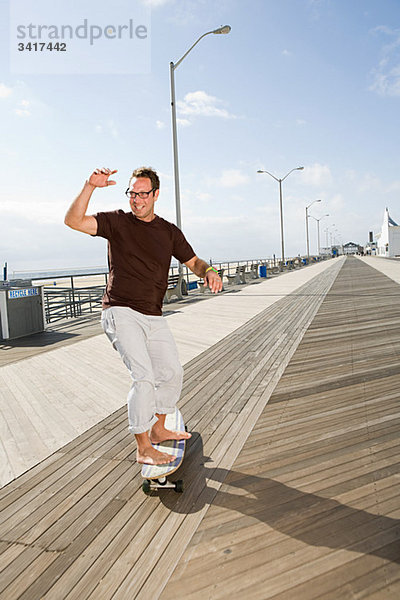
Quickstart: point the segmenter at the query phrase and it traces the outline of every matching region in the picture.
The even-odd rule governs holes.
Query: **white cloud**
[[[361,194],[374,193],[377,195],[382,196],[382,194],[394,194],[398,195],[400,191],[400,180],[387,181],[383,180],[374,173],[362,173],[364,174],[359,174],[352,181],[356,191]]]
[[[175,0],[142,0],[143,4],[152,8],[156,8],[172,2]]]
[[[20,117],[26,117],[31,115],[31,111],[27,108],[30,106],[30,102],[27,100],[22,100],[19,104],[17,108],[14,109],[15,114]]]
[[[31,112],[30,108],[32,104],[32,101],[26,99],[25,95],[32,95],[30,91],[27,87],[23,82],[18,81],[13,87],[9,87],[2,83],[0,85],[0,98],[4,99],[12,96],[15,103],[14,106],[13,111],[17,116],[22,117],[30,116]],[[34,100],[35,107],[39,105],[38,101]]]
[[[387,186],[387,190],[389,193],[394,192],[400,193],[400,181],[395,181],[393,182]]]
[[[358,191],[362,193],[366,192],[377,191],[383,191],[382,183],[379,178],[375,175],[371,173],[367,173],[362,176],[359,176],[356,183]]]
[[[38,199],[34,196],[31,196],[28,201],[21,199],[4,199],[2,202],[2,212],[4,216],[12,216],[18,223],[18,219],[21,218],[32,223],[50,223],[54,224],[62,222],[65,214],[65,207],[60,203],[56,203],[46,200]],[[34,205],[34,211],[31,210]]]
[[[186,119],[177,118],[177,124],[182,127],[186,127],[191,125],[191,124],[190,120]]]
[[[17,116],[22,117],[26,117],[31,115],[31,113],[29,110],[16,108],[14,111]]]
[[[326,3],[326,0],[308,0],[308,6],[310,10],[310,15],[313,20],[319,20],[322,15],[322,12]]]
[[[114,121],[111,119],[103,123],[95,125],[95,129],[96,133],[110,135],[115,138],[117,138],[118,137],[119,133],[116,126]]]
[[[199,19],[203,20],[200,15],[205,2],[205,0],[181,0],[179,1],[171,0],[172,7],[165,16],[165,20],[168,24],[172,23],[174,26],[183,27],[187,27],[195,25],[197,27],[199,23]],[[218,4],[213,6],[213,14],[215,19],[216,11],[217,10],[221,11],[222,0],[220,0]],[[166,4],[168,0],[160,0],[165,4]],[[157,3],[159,0],[153,0]]]
[[[332,177],[331,172],[328,166],[317,163],[313,165],[305,167],[301,174],[302,182],[305,184],[313,186],[329,186],[332,182]]]
[[[373,78],[373,82],[369,89],[376,92],[382,96],[400,96],[400,65],[388,69],[382,60],[380,66],[372,71]]]
[[[357,176],[357,172],[353,169],[347,169],[349,170],[345,171],[345,176],[349,181],[353,182],[356,180]]]
[[[174,180],[174,176],[172,172],[169,173],[161,171],[158,171],[158,174],[160,178],[161,181],[165,180],[172,181]]]
[[[292,56],[292,52],[288,51],[290,50],[285,49],[282,51],[282,55],[285,56]]]
[[[215,97],[208,94],[205,91],[199,90],[197,91],[186,94],[183,101],[178,101],[177,104],[178,110],[181,115],[190,116],[196,116],[217,117],[226,119],[237,118],[228,112],[225,108],[221,108],[223,101]]]
[[[328,208],[329,214],[332,215],[336,214],[345,210],[346,206],[346,203],[344,198],[342,194],[339,193],[334,195],[331,199],[329,199],[327,204]],[[322,206],[321,209],[322,211]]]
[[[390,39],[390,43],[384,45],[381,52],[382,57],[377,66],[371,71],[372,83],[369,89],[383,96],[400,96],[400,29],[396,29],[384,26],[374,28],[373,33],[385,36]]]
[[[165,128],[165,123],[162,121],[158,120],[157,119],[156,124],[157,129],[161,129]]]
[[[204,192],[197,192],[196,195],[196,199],[200,200],[202,202],[206,202],[210,201],[213,197],[210,193]]]
[[[300,126],[305,126],[307,124],[306,120],[302,119],[297,119],[296,122],[297,125]]]
[[[0,98],[5,98],[9,97],[12,93],[13,89],[10,87],[9,87],[2,83],[0,83]]]
[[[223,187],[228,188],[233,188],[246,183],[249,181],[249,177],[241,172],[240,170],[236,169],[231,169],[229,170],[224,170],[219,180],[219,184]]]
[[[231,224],[243,225],[243,217],[240,215],[223,215],[219,216],[213,215],[190,215],[186,221],[192,225],[204,225],[215,224],[224,226],[228,224],[233,225]]]

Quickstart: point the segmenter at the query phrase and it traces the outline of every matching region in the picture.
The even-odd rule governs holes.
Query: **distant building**
[[[372,231],[369,232],[369,237],[368,241],[365,246],[364,249],[365,254],[370,255],[376,255],[376,243],[374,240],[374,235]]]
[[[330,256],[330,257],[334,256],[338,256],[343,254],[343,250],[341,245],[331,245],[333,246],[325,247],[321,247],[320,250],[320,255],[323,256]]]
[[[343,253],[346,255],[351,255],[363,252],[363,248],[359,245],[353,242],[349,242],[343,245]]]
[[[371,242],[368,242],[365,247],[365,254],[370,255],[376,255],[377,253],[377,249],[375,240]]]
[[[321,247],[320,250],[320,255],[323,256],[331,256],[331,248],[329,247]]]
[[[377,249],[377,255],[388,257],[400,257],[400,226],[390,217],[388,208],[385,208],[384,217],[381,232],[376,235]]]

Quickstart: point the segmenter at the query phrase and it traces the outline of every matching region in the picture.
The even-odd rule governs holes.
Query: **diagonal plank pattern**
[[[0,487],[5,485],[55,452],[123,406],[130,383],[130,377],[117,352],[110,352],[110,344],[100,326],[98,313],[96,327],[93,321],[73,320],[60,325],[56,329],[0,344],[0,354],[6,364],[0,367]],[[196,295],[187,297],[164,311],[167,322],[175,338],[181,362],[184,365],[222,339],[282,297],[291,293],[331,266],[332,260],[326,260],[266,280],[256,279],[244,286],[233,286],[220,295],[202,294],[201,303]]]
[[[135,463],[135,440],[127,433],[125,408],[117,411],[3,489],[0,502],[0,543],[3,567],[0,591],[0,597],[8,600],[65,599],[93,600],[158,597],[166,581],[202,520],[217,492],[263,410],[290,359],[344,263],[336,260],[331,266],[294,293],[277,302],[185,366],[185,378],[180,407],[193,436],[179,478],[185,478],[186,492],[180,496],[168,491],[159,497],[147,497],[142,494],[140,470]]]
[[[184,588],[186,600],[241,598],[287,600],[344,600],[358,598],[397,600],[400,596],[400,467],[398,458],[400,449],[400,285],[355,258],[349,258],[317,313],[242,449],[161,595],[162,600],[171,600]]]

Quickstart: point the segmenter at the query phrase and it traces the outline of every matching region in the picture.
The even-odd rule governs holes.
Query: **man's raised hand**
[[[64,221],[66,225],[78,231],[92,235],[96,235],[98,227],[97,220],[94,215],[87,215],[88,205],[95,187],[106,187],[117,183],[113,180],[109,180],[110,176],[117,172],[117,170],[111,170],[106,167],[95,169],[88,180],[86,180],[82,190],[67,211]]]
[[[98,187],[106,187],[110,185],[115,185],[117,181],[107,179],[112,175],[118,171],[116,170],[111,170],[107,168],[97,168],[91,175],[88,181],[91,186]]]

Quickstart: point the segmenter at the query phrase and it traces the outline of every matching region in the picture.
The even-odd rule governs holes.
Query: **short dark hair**
[[[151,181],[152,189],[157,190],[160,188],[160,181],[157,172],[151,167],[147,167],[143,166],[134,170],[129,181],[130,186],[132,179],[137,178],[149,178]]]

